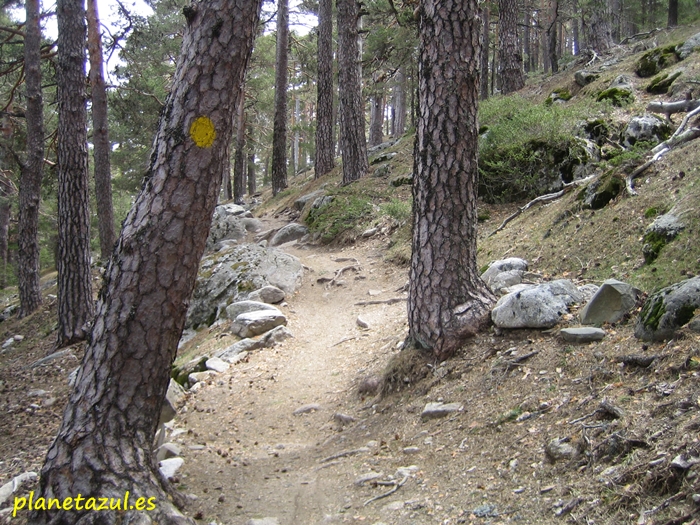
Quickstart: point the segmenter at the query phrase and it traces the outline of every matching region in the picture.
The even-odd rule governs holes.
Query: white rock
[[[159,447],[156,452],[156,460],[161,461],[177,457],[181,455],[181,450],[179,446],[173,443],[165,443]]]
[[[211,357],[206,362],[206,366],[208,370],[211,370],[219,373],[223,373],[227,371],[230,367],[229,363],[220,358],[216,357]]]
[[[162,475],[167,479],[174,477],[176,473],[179,469],[184,463],[183,459],[179,457],[173,457],[175,458],[166,459],[159,462],[159,469]]]
[[[263,302],[261,303],[274,304],[281,303],[285,298],[285,292],[279,288],[269,285],[261,288],[253,292],[249,295],[249,300]]]
[[[33,472],[26,472],[17,476],[7,483],[0,487],[0,507],[25,483],[34,481],[38,479],[37,473]]]
[[[359,316],[358,316],[356,320],[356,324],[361,328],[365,329],[369,329],[369,324]]]
[[[276,310],[263,310],[250,312],[238,315],[231,326],[232,331],[241,337],[248,338],[262,334],[278,326],[287,324],[287,319],[280,311]]]

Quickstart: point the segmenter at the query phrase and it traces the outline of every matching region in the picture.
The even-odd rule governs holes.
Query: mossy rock
[[[672,285],[662,289],[650,296],[642,307],[635,329],[635,336],[640,339],[651,341],[661,341],[673,338],[677,330],[689,322],[693,317],[695,312],[700,306],[700,277],[696,277]]]
[[[624,182],[620,177],[611,173],[605,175],[591,183],[579,192],[578,198],[583,201],[583,207],[595,210],[603,208],[611,201],[618,196],[625,186]]]
[[[588,120],[584,125],[583,129],[587,137],[592,141],[601,146],[607,142],[607,140],[611,135],[609,123],[603,119],[598,119]]]
[[[616,87],[612,87],[601,92],[597,97],[597,102],[610,101],[615,107],[623,107],[630,104],[634,101],[634,94],[629,90]]]
[[[171,372],[171,377],[179,384],[186,387],[189,387],[188,382],[189,374],[197,372],[207,371],[206,362],[209,358],[208,356],[200,356],[180,366],[173,365]]]
[[[653,94],[666,94],[668,90],[673,83],[681,74],[681,72],[678,72],[670,76],[667,74],[663,74],[658,76],[654,78],[646,88],[646,92]]]
[[[570,100],[573,96],[568,88],[558,88],[553,91],[545,101],[545,105],[550,106],[555,102],[564,102]]]
[[[647,78],[656,75],[662,70],[670,66],[675,64],[680,60],[676,52],[676,45],[671,45],[660,48],[654,49],[644,54],[638,61],[635,68],[636,74],[642,78]]]
[[[648,232],[644,235],[643,240],[644,244],[642,248],[644,259],[646,264],[650,264],[657,259],[661,251],[668,241],[665,236],[655,232]]]

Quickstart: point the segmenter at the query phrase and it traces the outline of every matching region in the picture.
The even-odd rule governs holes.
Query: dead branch
[[[669,102],[653,102],[648,105],[646,109],[651,112],[656,113],[664,114],[669,121],[672,114],[692,111],[698,107],[700,107],[700,100],[691,100],[685,99],[685,100]]]
[[[640,33],[626,37],[619,43],[622,45],[632,42],[640,38],[645,38],[653,35],[663,30],[659,28],[656,28],[649,31]]]
[[[574,188],[587,183],[595,177],[593,175],[580,180],[565,184],[561,190],[557,192],[540,196],[529,202],[503,221],[500,226],[488,236],[491,237],[506,227],[506,225],[532,206],[538,203],[549,202],[557,199],[569,192]]]
[[[327,462],[346,457],[360,454],[365,453],[370,451],[367,447],[362,447],[357,449],[349,450],[338,453],[320,460],[320,463],[327,463]]]
[[[385,304],[389,305],[408,300],[404,297],[396,297],[384,300],[377,300],[361,301],[354,304],[357,306],[376,305],[381,304]]]
[[[364,502],[363,506],[366,506],[371,503],[380,499],[386,498],[396,492],[399,488],[405,484],[408,479],[408,476],[404,476],[404,478],[400,481],[393,480],[389,482],[377,482],[377,485],[384,485],[393,484],[393,488],[384,493],[369,499]]]
[[[334,285],[338,284],[338,279],[347,271],[351,271],[360,272],[362,267],[358,264],[354,264],[352,265],[346,266],[336,270],[334,277],[329,280],[321,278],[316,281],[319,283],[325,282],[327,289]]]

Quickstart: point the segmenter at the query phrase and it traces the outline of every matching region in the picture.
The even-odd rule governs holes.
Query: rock
[[[396,152],[385,152],[378,155],[371,160],[370,164],[373,165],[379,164],[385,162],[386,162],[394,158],[397,154]]]
[[[679,57],[677,54],[675,44],[663,47],[658,47],[647,52],[639,59],[635,65],[635,73],[642,78],[647,78],[658,74],[661,70],[673,65],[679,61]]]
[[[278,326],[265,333],[260,339],[260,341],[265,348],[271,347],[285,340],[293,337],[292,332],[284,326]]]
[[[626,283],[613,279],[607,279],[601,286],[586,305],[582,309],[579,314],[581,323],[585,325],[595,325],[599,326],[605,323],[616,323],[635,307],[637,299],[641,291]]]
[[[581,343],[585,343],[602,340],[606,334],[606,332],[600,328],[588,327],[581,327],[577,328],[563,328],[560,332],[563,339],[568,342]]]
[[[398,142],[397,140],[392,140],[394,141],[389,141],[381,143],[375,146],[370,147],[367,149],[368,153],[368,155],[372,155],[377,152],[381,151],[388,148],[392,146]]]
[[[246,229],[241,216],[245,211],[244,207],[231,203],[217,206],[212,217],[212,223],[207,241],[207,250],[212,250],[220,241],[234,239],[232,240],[240,241],[244,239],[246,235]]]
[[[649,297],[642,308],[635,329],[635,337],[647,341],[660,341],[670,339],[674,337],[676,330],[688,323],[694,316],[696,308],[700,308],[700,276],[685,281],[679,282],[658,291]]]
[[[356,324],[361,328],[365,329],[369,329],[369,324],[359,316],[358,316],[356,320]]]
[[[171,378],[169,384],[163,404],[159,421],[159,426],[173,419],[176,415],[178,410],[184,402],[186,397],[185,391],[181,385]]]
[[[68,381],[68,386],[72,388],[75,384],[80,368],[81,367],[76,367],[69,375],[67,379]]]
[[[579,70],[574,73],[574,77],[575,81],[580,87],[584,87],[589,84],[593,82],[599,78],[599,74],[584,70]]]
[[[584,302],[588,303],[599,289],[599,286],[589,283],[578,287],[578,289],[582,296]]]
[[[521,283],[523,274],[528,268],[528,262],[522,259],[513,257],[492,262],[487,269],[481,276],[482,280],[496,293],[503,288]]]
[[[258,311],[268,311],[279,312],[279,309],[265,302],[250,300],[246,300],[244,301],[240,301],[233,303],[226,307],[226,315],[228,319],[235,320],[240,315],[246,313]]]
[[[249,300],[261,302],[269,304],[276,304],[284,301],[285,297],[284,291],[274,286],[269,285],[253,292],[249,296]]]
[[[274,517],[264,517],[266,518],[258,519],[250,519],[247,523],[246,521],[246,525],[280,525],[278,519]]]
[[[297,416],[300,415],[309,413],[317,411],[321,409],[321,406],[317,404],[308,404],[300,407],[299,407],[293,411],[293,415]]]
[[[297,211],[302,211],[309,202],[313,202],[318,198],[324,196],[324,190],[317,190],[310,193],[302,196],[295,200],[293,206]]]
[[[247,338],[237,342],[214,355],[231,364],[240,360],[236,357],[240,354],[249,352],[252,350],[258,349],[263,347],[261,341]]]
[[[172,372],[172,376],[176,382],[182,385],[186,385],[190,374],[196,372],[201,372],[206,370],[206,362],[209,357],[207,356],[199,356],[180,366],[174,366]]]
[[[671,461],[670,466],[676,468],[683,470],[686,470],[698,463],[700,463],[700,458],[686,454],[679,454]]]
[[[377,234],[379,230],[379,229],[375,227],[365,230],[361,235],[362,238],[368,238],[373,236]]]
[[[671,214],[665,214],[656,218],[654,222],[646,229],[643,238],[644,243],[642,250],[646,264],[650,264],[656,259],[665,245],[676,237],[686,226],[675,216]]]
[[[277,311],[271,310],[262,310],[245,313],[238,315],[231,325],[232,332],[243,338],[248,338],[262,334],[278,326],[287,324],[287,318],[280,311],[275,309]]]
[[[188,381],[190,386],[200,382],[205,382],[217,375],[217,373],[208,369],[207,371],[193,373],[188,376]]]
[[[263,223],[258,219],[251,217],[246,217],[241,220],[244,227],[248,232],[257,234],[262,231],[263,227]]]
[[[336,413],[332,416],[334,420],[341,425],[344,425],[352,423],[358,421],[355,417],[345,414],[340,413]]]
[[[584,188],[582,199],[584,208],[596,210],[604,208],[608,203],[618,196],[625,186],[624,180],[609,173],[594,180]]]
[[[330,204],[335,200],[335,196],[323,196],[315,199],[311,206],[312,210],[317,210],[326,206]]]
[[[409,446],[403,448],[403,453],[409,455],[417,454],[420,453],[420,448],[416,446]]]
[[[696,314],[691,321],[687,324],[687,328],[693,331],[693,332],[700,333],[700,314]],[[0,385],[0,392],[2,391],[2,387]]]
[[[637,141],[646,141],[654,143],[658,143],[668,138],[671,131],[669,125],[657,117],[651,115],[635,116],[629,121],[622,134],[622,144],[627,148],[631,148]]]
[[[547,443],[545,447],[545,453],[548,459],[553,463],[560,460],[570,460],[576,458],[580,452],[578,448],[573,445],[567,438],[562,439],[556,438]]]
[[[206,361],[206,365],[207,369],[215,372],[222,373],[226,372],[230,367],[229,363],[218,357],[212,357]]]
[[[295,292],[301,284],[303,269],[299,259],[274,248],[267,248],[254,244],[244,244],[229,248],[203,258],[201,262],[198,280],[190,302],[186,324],[186,328],[192,328],[201,325],[211,325],[219,318],[230,304],[245,299],[251,291],[260,289],[268,285],[275,286],[289,295]]]
[[[10,481],[0,487],[0,507],[18,490],[25,484],[38,480],[38,474],[30,471],[31,472],[25,472],[15,477]]]
[[[390,184],[394,187],[399,187],[405,185],[412,185],[413,181],[413,174],[412,174],[398,176],[391,180]]]
[[[682,44],[676,50],[678,57],[682,60],[686,59],[689,55],[695,51],[700,50],[700,33],[697,33],[688,39]]]
[[[14,344],[15,342],[15,338],[13,337],[11,337],[5,341],[2,345],[2,349],[4,349],[8,348]]]
[[[161,461],[172,458],[177,457],[181,455],[181,450],[179,446],[173,443],[165,443],[156,450],[156,460],[160,462]]]
[[[162,475],[167,479],[173,478],[178,470],[184,464],[184,460],[178,456],[174,458],[166,459],[159,462],[159,469]]]
[[[301,224],[295,223],[290,223],[279,230],[271,239],[269,245],[274,247],[299,239],[300,239],[310,232],[307,227]]]
[[[557,280],[550,282],[544,283],[522,291],[506,295],[497,302],[491,316],[494,324],[500,328],[550,328],[557,324],[570,305],[580,302],[583,297],[570,280]]]
[[[440,418],[448,416],[452,413],[460,411],[463,409],[463,405],[459,403],[450,403],[432,402],[426,404],[421,414],[421,418],[424,419]]]

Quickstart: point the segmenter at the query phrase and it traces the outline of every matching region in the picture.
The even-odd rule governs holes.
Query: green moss
[[[570,91],[566,88],[558,88],[553,91],[545,101],[545,105],[550,106],[556,101],[566,101],[570,100],[573,96]]]
[[[647,301],[640,312],[640,316],[646,328],[653,331],[657,330],[661,317],[666,313],[663,297],[659,295],[652,298]]]
[[[637,75],[643,78],[647,78],[656,75],[663,69],[677,63],[679,59],[676,53],[676,45],[671,45],[660,48],[654,49],[644,54],[639,60],[636,65],[635,71]]]
[[[655,217],[659,215],[659,210],[655,207],[651,207],[646,209],[644,213],[644,217],[648,219],[651,218]]]
[[[678,72],[670,76],[667,74],[660,75],[654,78],[646,88],[646,92],[653,94],[665,94],[673,83],[681,74],[681,72]]]
[[[645,263],[649,264],[656,260],[663,247],[667,244],[667,240],[665,236],[655,232],[649,232],[644,235],[643,242],[644,240],[643,252]]]
[[[631,91],[624,89],[615,87],[602,91],[597,97],[598,102],[608,101],[617,107],[622,107],[634,102],[634,97]]]
[[[351,230],[358,228],[363,219],[367,219],[371,216],[373,208],[365,196],[360,197],[352,195],[338,195],[331,203],[320,208],[312,209],[307,217],[306,222],[311,232],[320,234],[320,240],[324,243],[329,243],[335,240],[342,234]]]
[[[484,222],[490,219],[490,212],[487,210],[478,210],[477,213],[477,221],[480,222]]]

